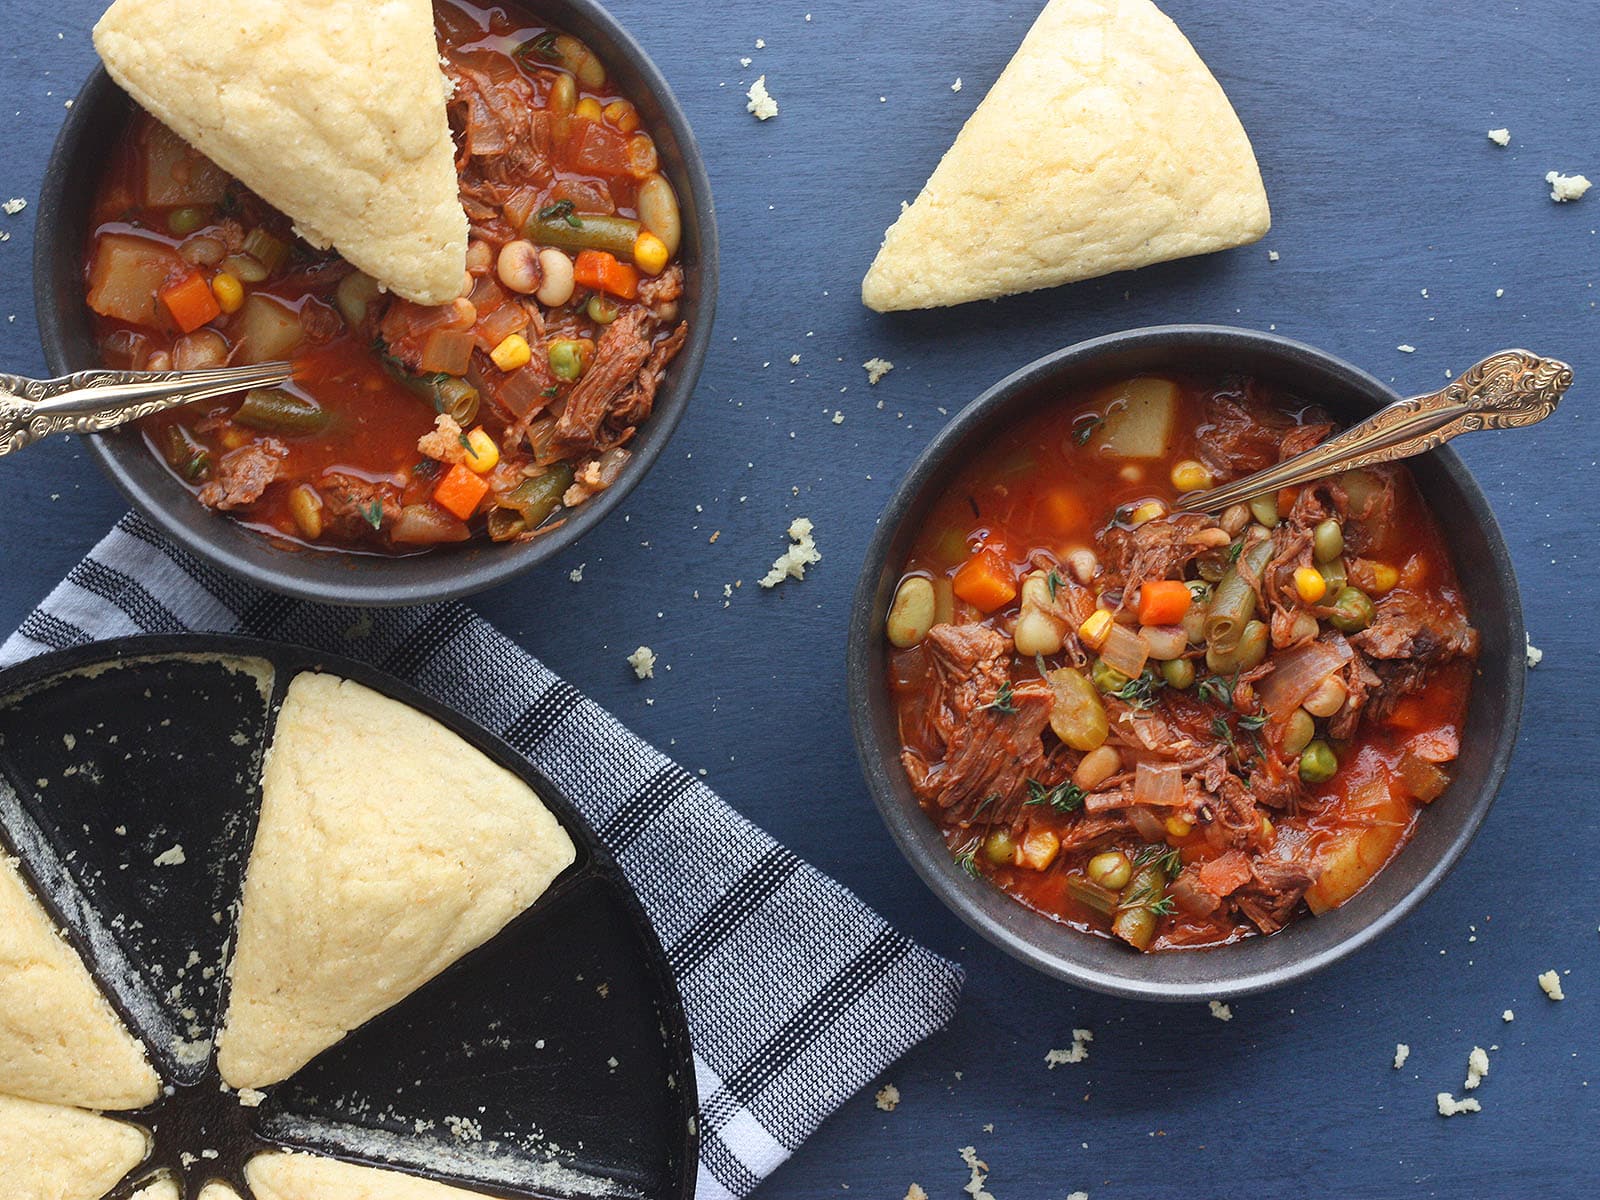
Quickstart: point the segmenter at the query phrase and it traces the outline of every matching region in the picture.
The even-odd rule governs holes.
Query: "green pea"
[[[1262,525],[1269,529],[1275,528],[1279,523],[1279,512],[1276,497],[1269,494],[1262,494],[1250,499],[1247,504],[1253,518]]]
[[[1169,686],[1179,690],[1185,690],[1194,683],[1195,672],[1192,660],[1186,659],[1174,659],[1163,662],[1161,668],[1163,678]]]
[[[596,293],[589,300],[586,306],[587,316],[599,325],[608,325],[614,321],[619,314],[620,309],[616,302],[601,293]]]
[[[569,340],[558,340],[551,343],[547,352],[552,372],[558,379],[568,382],[576,381],[582,373],[582,360],[577,345]]]
[[[1014,864],[1015,843],[1008,829],[996,828],[990,832],[983,842],[982,850],[985,858],[994,866],[1005,866]]]
[[[1244,627],[1236,650],[1237,656],[1237,669],[1243,671],[1251,670],[1260,664],[1265,658],[1269,648],[1269,628],[1263,621],[1251,620]]]
[[[1108,664],[1102,659],[1097,658],[1091,672],[1092,681],[1097,689],[1105,693],[1111,693],[1119,690],[1130,682],[1130,677]]]
[[[167,224],[170,231],[176,236],[186,236],[197,231],[208,223],[208,211],[198,207],[182,207],[172,211],[167,218]]]
[[[1329,620],[1339,630],[1346,633],[1357,633],[1367,628],[1373,621],[1375,614],[1373,603],[1366,593],[1355,587],[1346,586],[1338,593],[1332,606],[1333,610]]]
[[[1327,742],[1319,739],[1306,746],[1300,756],[1299,773],[1302,780],[1309,784],[1319,784],[1332,778],[1337,771],[1339,765],[1334,752]]]
[[[1292,756],[1301,754],[1310,744],[1315,734],[1315,724],[1313,718],[1302,708],[1298,708],[1289,718],[1284,730],[1281,747],[1285,755]]]
[[[1344,537],[1341,525],[1337,520],[1330,518],[1318,523],[1313,532],[1313,550],[1315,559],[1320,563],[1330,563],[1344,553]]]

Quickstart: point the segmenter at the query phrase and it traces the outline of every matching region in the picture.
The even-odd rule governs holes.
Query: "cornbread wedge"
[[[243,892],[230,1006],[217,1060],[224,1080],[236,1088],[259,1088],[281,1081],[354,1028],[401,1000],[466,953],[486,941],[535,900],[576,855],[567,832],[528,786],[428,716],[353,682],[310,672],[291,681],[264,769],[262,807]]]
[[[255,1157],[246,1166],[246,1179],[257,1200],[480,1200],[479,1194],[394,1171],[355,1165],[340,1161],[298,1153],[271,1153]]]
[[[347,260],[396,293],[421,304],[443,304],[458,296],[465,268],[467,223],[459,195],[431,6],[428,0],[276,0],[268,5],[239,0],[116,0],[94,28],[94,43],[113,78],[156,118],[295,222],[298,233],[318,247],[334,246]]]
[[[891,227],[862,285],[863,302],[878,311],[939,307],[1038,289],[1249,243],[1263,236],[1270,224],[1267,198],[1249,141],[1220,86],[1176,26],[1148,0],[1050,0],[1014,56],[912,203]]]
[[[44,1104],[0,1095],[0,1175],[8,1200],[100,1200],[146,1157],[148,1150],[148,1136],[138,1128],[73,1108]]]
[[[126,1030],[98,988],[84,964],[25,885],[13,862],[0,854],[0,1091],[46,1103],[98,1109],[133,1109],[155,1101],[160,1091],[160,1080],[147,1061],[140,1045]]]

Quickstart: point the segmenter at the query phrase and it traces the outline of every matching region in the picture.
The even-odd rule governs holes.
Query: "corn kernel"
[[[631,134],[639,128],[640,123],[636,108],[626,100],[615,100],[604,108],[604,118],[622,133]]]
[[[648,275],[658,275],[665,269],[671,254],[662,240],[654,234],[642,229],[635,239],[633,254],[635,264]]]
[[[255,439],[252,431],[236,426],[230,425],[222,431],[219,438],[225,449],[231,450],[240,448],[251,443]]]
[[[591,97],[585,97],[577,102],[575,112],[576,116],[598,122],[602,120],[603,110],[598,100]]]
[[[244,297],[243,286],[238,278],[227,272],[220,272],[212,279],[211,286],[214,295],[223,313],[230,314],[237,312],[243,303]]]
[[[519,334],[510,334],[491,350],[490,358],[502,372],[509,372],[524,366],[531,362],[531,349],[525,337]]]
[[[1327,592],[1327,582],[1320,571],[1312,567],[1300,567],[1295,570],[1293,577],[1297,593],[1300,599],[1307,604],[1313,604],[1321,600]]]
[[[473,429],[466,437],[465,456],[466,465],[477,474],[484,474],[491,470],[498,464],[500,456],[499,448],[491,437],[481,426]]]
[[[1380,595],[1393,589],[1399,583],[1400,573],[1398,569],[1387,563],[1371,563],[1371,573],[1372,591]]]
[[[1185,815],[1172,815],[1165,820],[1164,825],[1168,835],[1176,839],[1184,839],[1193,831],[1194,823],[1192,819]]]
[[[1275,839],[1276,834],[1274,825],[1265,814],[1261,814],[1259,820],[1259,827],[1261,840],[1270,845]]]
[[[1089,649],[1097,651],[1103,646],[1109,635],[1114,622],[1112,614],[1105,609],[1098,609],[1081,624],[1078,632],[1080,639]]]
[[[1187,492],[1206,489],[1212,486],[1212,477],[1208,468],[1203,464],[1195,460],[1183,460],[1173,465],[1171,472],[1171,481],[1174,487],[1181,492]]]
[[[1130,524],[1137,526],[1164,516],[1166,512],[1165,506],[1160,501],[1150,500],[1140,504],[1133,509],[1129,518]]]

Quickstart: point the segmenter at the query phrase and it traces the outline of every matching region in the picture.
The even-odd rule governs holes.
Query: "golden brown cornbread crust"
[[[1266,195],[1247,135],[1219,85],[1177,27],[1148,0],[1050,0],[1014,56],[911,205],[891,227],[862,285],[863,303],[879,311],[946,306],[1041,288],[1248,243],[1261,237],[1271,224]]]
[[[94,43],[113,78],[149,112],[295,222],[299,233],[318,247],[334,246],[347,260],[398,294],[422,304],[441,304],[457,297],[465,269],[467,222],[462,208],[429,0],[275,0],[267,4],[238,0],[116,0],[94,29]]]

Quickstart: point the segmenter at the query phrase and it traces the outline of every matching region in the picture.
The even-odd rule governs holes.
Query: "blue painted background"
[[[1588,1196],[1600,1171],[1600,921],[1596,768],[1596,489],[1600,188],[1578,203],[1553,205],[1542,178],[1551,168],[1600,178],[1600,9],[1589,0],[1257,4],[1169,0],[1166,6],[1222,81],[1253,139],[1273,205],[1274,230],[1257,246],[960,311],[881,317],[860,307],[856,289],[880,236],[1001,69],[1035,13],[1035,0],[663,4],[618,0],[613,7],[663,66],[702,140],[720,209],[724,286],[715,341],[694,405],[664,457],[619,515],[562,560],[478,600],[484,614],[710,782],[749,816],[851,886],[903,928],[970,967],[971,982],[955,1025],[890,1072],[904,1103],[888,1115],[853,1098],[759,1194],[766,1200],[843,1194],[897,1200],[915,1179],[937,1200],[961,1200],[958,1146],[976,1145],[999,1200],[1200,1197]],[[1236,1003],[1226,1025],[1200,1007],[1150,1007],[1088,994],[1032,975],[967,934],[899,860],[865,796],[842,708],[844,618],[867,535],[894,482],[944,419],[990,382],[1047,350],[1096,334],[1161,321],[1211,321],[1274,329],[1343,355],[1406,390],[1426,390],[1492,349],[1518,344],[1573,361],[1580,381],[1557,418],[1531,432],[1458,441],[1502,521],[1521,575],[1531,635],[1548,656],[1531,677],[1523,735],[1505,791],[1465,861],[1419,911],[1377,945],[1301,986]],[[0,466],[0,625],[9,630],[124,508],[77,444],[41,445]],[[5,0],[0,62],[0,195],[32,198],[64,105],[88,72],[98,0]],[[31,305],[32,206],[0,223],[0,365],[42,374]],[[824,558],[803,583],[756,589],[795,515],[812,517]],[[1494,1046],[1480,1114],[1441,1120],[1433,1093],[1460,1089],[1472,1045]],[[1043,1056],[1080,1026],[1096,1033],[1088,1062],[1046,1072]],[[764,124],[744,112],[744,90],[762,72],[782,112]],[[622,657],[643,642],[661,657],[655,681],[636,683]],[[1562,969],[1568,1000],[1547,1002],[1534,976]],[[896,370],[871,389],[859,364],[879,355]],[[1404,1071],[1389,1066],[1397,1040],[1413,1047]],[[1500,125],[1513,131],[1508,150],[1483,136]]]

